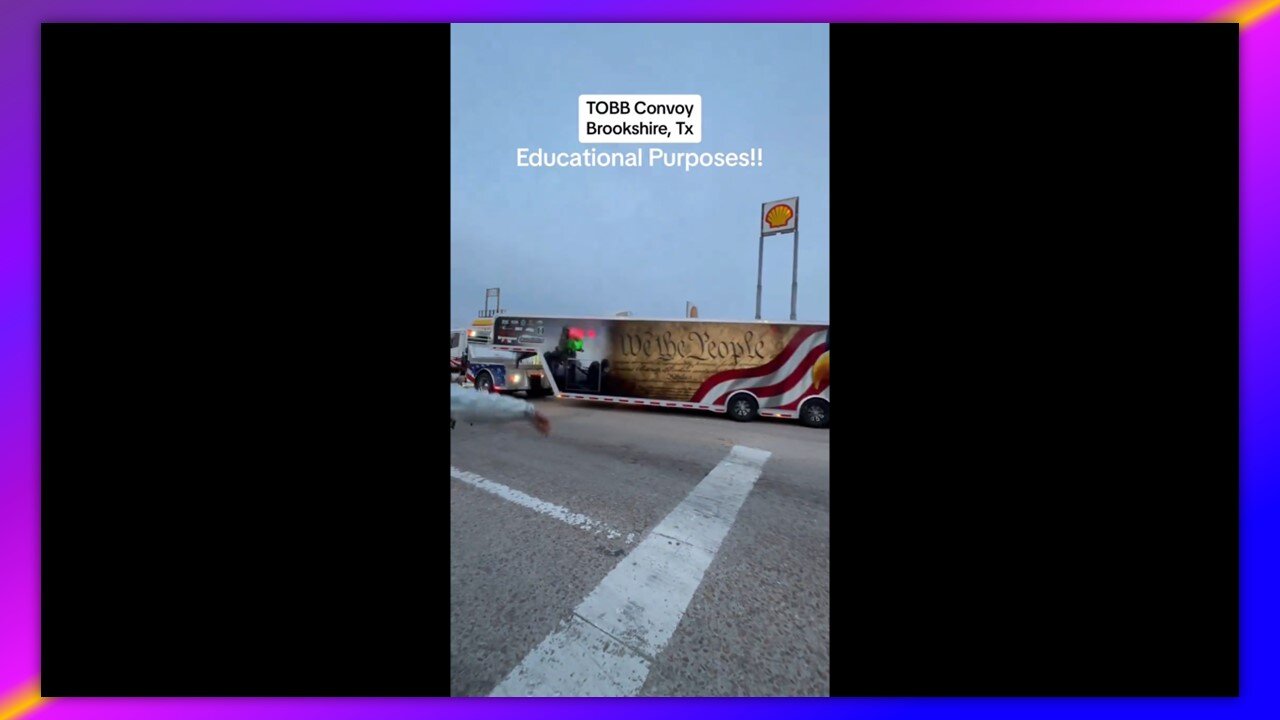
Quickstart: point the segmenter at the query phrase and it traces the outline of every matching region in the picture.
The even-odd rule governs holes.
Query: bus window
[[[458,347],[460,338],[460,334],[455,332],[451,334],[452,341],[451,344],[451,349]]]

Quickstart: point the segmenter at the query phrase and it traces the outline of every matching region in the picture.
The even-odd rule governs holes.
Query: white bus
[[[559,397],[598,402],[679,408],[723,413],[743,423],[761,416],[799,420],[810,427],[829,427],[830,399],[829,364],[829,326],[815,323],[606,317],[504,316],[491,319],[483,341],[489,348],[540,360],[539,380]]]

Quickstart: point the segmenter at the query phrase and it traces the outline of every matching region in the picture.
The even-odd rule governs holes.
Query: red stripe
[[[802,327],[778,356],[765,364],[754,368],[730,370],[718,373],[705,381],[691,399],[694,402],[702,401],[710,390],[722,382],[735,379],[766,376],[783,366],[800,345],[809,337],[824,329],[820,327]]]
[[[730,394],[744,390],[749,390],[759,398],[769,397],[783,393],[795,386],[802,376],[810,373],[814,364],[821,355],[827,351],[827,343],[821,343],[810,350],[803,361],[784,379],[772,385],[758,388],[740,388],[726,392],[717,400],[716,404],[724,403]]]
[[[781,409],[788,410],[796,410],[801,402],[817,396],[815,395],[806,395],[808,396],[803,396],[781,407]]]

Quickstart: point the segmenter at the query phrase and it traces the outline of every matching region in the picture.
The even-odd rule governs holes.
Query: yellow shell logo
[[[813,384],[816,392],[822,392],[825,388],[829,386],[829,352],[824,352],[815,363],[812,372]]]
[[[770,228],[778,228],[786,226],[790,221],[794,215],[793,209],[787,204],[778,204],[769,210],[765,217],[766,222]]]

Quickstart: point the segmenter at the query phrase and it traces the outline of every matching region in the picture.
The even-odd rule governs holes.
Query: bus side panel
[[[740,391],[754,394],[762,408],[781,416],[793,416],[803,400],[826,392],[829,383],[827,326],[775,323],[692,322],[685,320],[639,320],[616,318],[570,318],[499,316],[494,322],[493,347],[537,348],[550,383],[558,396],[624,404],[659,405],[723,412],[729,396]]]
[[[784,412],[795,413],[810,398],[818,397],[829,401],[829,350],[826,341],[822,339],[810,346],[804,358],[787,378],[772,386],[777,390],[760,401],[760,409],[771,409]]]

